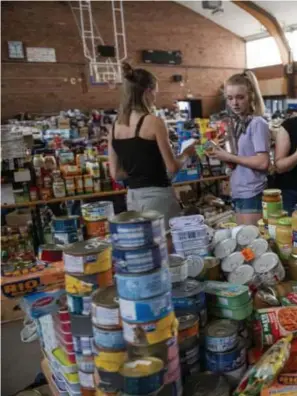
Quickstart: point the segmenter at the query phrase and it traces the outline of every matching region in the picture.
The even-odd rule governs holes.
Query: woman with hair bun
[[[233,170],[231,176],[231,191],[238,224],[252,224],[256,225],[258,220],[262,218],[262,193],[266,186],[269,163],[270,135],[268,125],[263,117],[265,108],[257,80],[254,74],[250,71],[245,71],[244,73],[231,76],[225,83],[225,93],[228,110],[230,110],[233,127],[233,134],[237,149],[237,155],[228,152],[221,148],[217,147],[214,151],[214,156],[227,163],[233,163]]]
[[[166,127],[163,120],[150,113],[155,103],[158,86],[156,77],[148,71],[143,69],[134,69],[127,63],[123,63],[123,83],[118,117],[113,127],[109,142],[109,159],[111,176],[116,180],[125,180],[128,186],[127,203],[128,210],[143,211],[153,209],[158,211],[164,215],[167,229],[169,219],[179,214],[180,208],[166,170],[173,174],[182,167],[184,162],[194,153],[194,145],[190,146],[179,156],[175,157],[171,148]]]

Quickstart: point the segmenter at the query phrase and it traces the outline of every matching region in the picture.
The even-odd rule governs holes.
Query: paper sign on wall
[[[27,60],[30,62],[52,62],[52,63],[56,62],[56,56],[55,49],[53,48],[32,47],[27,47],[26,49],[27,53]]]

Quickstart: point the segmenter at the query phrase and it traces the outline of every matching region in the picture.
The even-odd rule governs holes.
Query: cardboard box
[[[269,387],[262,389],[260,396],[297,396],[297,385],[281,385],[276,382],[278,381],[276,381]]]
[[[61,129],[70,129],[70,120],[67,118],[61,118],[59,119],[58,120],[58,128]]]
[[[65,282],[64,265],[62,261],[60,262],[53,263],[41,271],[33,272],[25,275],[8,277],[1,277],[1,299],[5,299],[18,298],[27,295],[31,293],[44,291],[56,289],[61,289],[65,287]]]
[[[10,213],[5,216],[6,222],[8,226],[26,226],[28,222],[32,222],[31,210],[28,208],[24,208],[26,209],[17,209]]]

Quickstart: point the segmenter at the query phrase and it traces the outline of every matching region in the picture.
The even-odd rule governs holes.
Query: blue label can
[[[132,275],[116,274],[116,280],[118,293],[121,298],[132,300],[139,300],[143,299],[150,298],[163,294],[171,290],[170,273],[168,267],[164,267],[148,274],[136,275]]]
[[[93,331],[95,344],[99,347],[103,348],[112,349],[121,349],[125,348],[125,343],[122,330],[120,329],[113,330],[100,328],[94,325],[93,326]]]
[[[206,349],[212,352],[224,352],[234,349],[238,342],[238,327],[237,323],[231,320],[227,319],[223,319],[219,320],[211,321],[206,328],[205,335],[205,345]]]
[[[229,351],[225,352],[212,352],[207,350],[205,351],[206,363],[206,369],[213,372],[222,373],[229,372],[237,369],[246,364],[246,349],[243,341],[241,339],[237,347]]]
[[[52,227],[55,233],[56,232],[75,232],[79,227],[80,229],[80,217],[78,216],[64,216],[62,217],[54,217],[52,220]]]
[[[77,314],[82,314],[83,308],[83,297],[69,294],[67,294],[67,303],[69,312]]]
[[[164,265],[168,262],[168,252],[167,247],[165,243],[162,243],[158,245],[157,244],[147,247],[136,248],[132,249],[122,249],[115,247],[113,249],[113,259],[115,271],[118,273],[139,273],[148,272],[152,270],[157,269]]]
[[[183,282],[174,286],[172,292],[172,297],[174,309],[178,311],[197,312],[201,310],[205,305],[206,301],[205,297],[205,293],[202,285],[197,281],[192,279],[188,279]]]
[[[159,296],[144,300],[135,301],[119,298],[120,309],[121,313],[122,319],[128,322],[135,323],[142,323],[155,321],[161,319],[169,314],[173,309],[172,303],[171,292],[168,292]]]

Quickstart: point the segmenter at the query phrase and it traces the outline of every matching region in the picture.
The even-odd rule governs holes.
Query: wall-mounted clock
[[[20,41],[8,41],[8,52],[9,58],[16,59],[22,59],[25,57],[24,52],[23,43]]]

